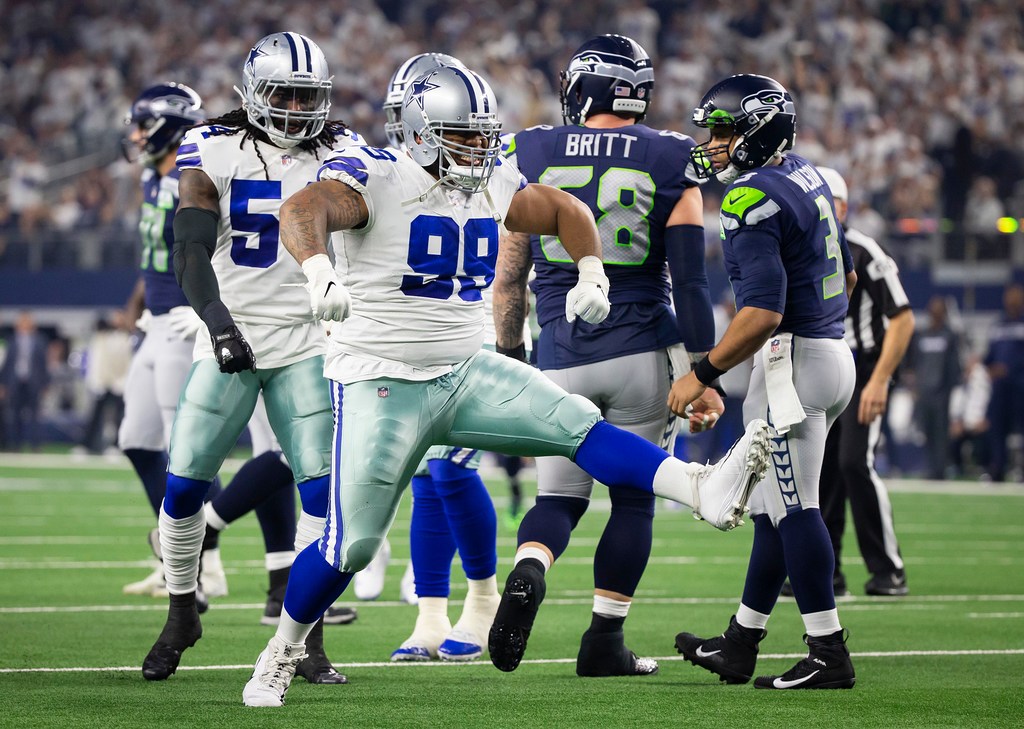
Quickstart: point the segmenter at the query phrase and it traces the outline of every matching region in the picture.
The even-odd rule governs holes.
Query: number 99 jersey
[[[515,165],[500,159],[484,193],[472,194],[443,187],[412,158],[396,150],[353,146],[331,155],[319,172],[320,180],[336,179],[363,195],[369,214],[367,225],[340,233],[341,245],[334,238],[338,275],[353,297],[351,316],[332,332],[324,375],[343,383],[387,377],[416,381],[430,380],[452,371],[452,366],[476,354],[484,343],[484,304],[481,292],[493,282],[499,242],[498,219],[505,217],[514,195],[527,184]]]
[[[212,260],[222,299],[252,348],[261,369],[284,366],[323,353],[325,338],[310,309],[305,277],[299,265],[279,242],[279,211],[283,201],[315,179],[322,161],[312,152],[294,148],[284,149],[249,138],[240,146],[243,132],[227,134],[234,129],[218,126],[199,126],[188,131],[178,150],[177,167],[181,173],[192,169],[204,171],[218,189],[221,215],[217,244]],[[205,330],[197,337],[196,358],[213,357]],[[338,139],[339,145],[358,138],[348,131],[349,136]]]
[[[544,235],[531,237],[531,252],[537,278],[530,284],[537,298],[537,318],[542,328],[538,364],[541,369],[561,369],[664,348],[681,341],[672,312],[664,239],[666,221],[685,190],[697,183],[686,176],[690,151],[695,145],[691,137],[675,132],[657,130],[638,124],[612,129],[602,129],[579,126],[537,126],[515,134],[506,152],[528,180],[561,188],[585,203],[592,210],[602,243],[605,271],[609,278],[612,309],[608,319],[596,326],[578,320],[571,325],[564,320],[565,295],[577,282],[577,268],[556,236]]]

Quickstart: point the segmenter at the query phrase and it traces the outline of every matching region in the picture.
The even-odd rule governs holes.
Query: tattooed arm
[[[493,289],[493,306],[496,331],[496,345],[499,352],[514,351],[525,345],[523,338],[524,323],[527,315],[527,282],[531,265],[529,235],[524,233],[513,233],[509,232],[500,242]]]
[[[300,264],[316,254],[327,254],[329,237],[331,232],[359,227],[368,221],[368,209],[362,196],[352,188],[338,180],[323,180],[309,185],[293,195],[280,208],[280,238],[283,245]]]

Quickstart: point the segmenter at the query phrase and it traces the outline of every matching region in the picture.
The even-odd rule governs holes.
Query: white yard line
[[[1024,649],[986,650],[965,649],[959,650],[869,652],[850,652],[853,658],[949,657],[978,656],[1009,656],[1024,655]],[[453,662],[443,661],[419,662],[382,662],[340,663],[334,662],[335,667],[340,669],[381,668],[430,668],[446,666],[479,667],[494,670],[488,661]],[[40,667],[18,668],[0,668],[0,674],[31,673],[104,672],[139,672],[139,666],[109,666],[105,667],[68,667],[58,668]],[[178,671],[251,670],[253,664],[224,664],[205,666],[179,666]],[[522,661],[522,665],[565,664],[575,663],[577,658],[556,658],[552,659],[527,659]],[[806,653],[781,653],[771,654],[761,653],[758,659],[800,659],[806,657]],[[653,657],[658,662],[676,662],[684,660],[681,655]]]

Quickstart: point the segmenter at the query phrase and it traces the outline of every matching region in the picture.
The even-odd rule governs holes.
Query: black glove
[[[221,372],[226,373],[238,373],[247,370],[256,372],[256,361],[252,349],[236,326],[232,325],[218,335],[211,335],[214,353]]]

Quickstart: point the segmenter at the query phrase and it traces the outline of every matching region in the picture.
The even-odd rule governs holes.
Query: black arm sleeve
[[[173,222],[175,241],[173,259],[175,276],[190,304],[206,324],[211,334],[215,336],[234,324],[227,309],[221,301],[217,279],[211,263],[211,259],[216,246],[219,215],[215,212],[201,208],[192,207],[177,210]]]

